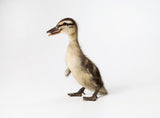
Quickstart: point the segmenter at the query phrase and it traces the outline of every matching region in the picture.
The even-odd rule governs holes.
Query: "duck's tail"
[[[103,95],[107,95],[108,93],[108,92],[104,86],[103,85],[99,91],[100,94]]]

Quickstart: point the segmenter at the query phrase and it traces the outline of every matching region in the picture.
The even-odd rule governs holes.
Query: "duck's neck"
[[[70,42],[77,42],[78,44],[78,36],[77,32],[74,33],[69,35]]]
[[[69,35],[69,39],[70,39],[69,43],[72,44],[73,44],[79,47],[80,49],[80,46],[78,40],[78,33],[76,32],[74,33]]]
[[[82,54],[82,51],[79,44],[78,39],[78,35],[76,31],[75,33],[74,33],[70,35],[69,34],[69,38],[70,42],[69,40],[69,46],[73,46],[79,49],[79,50]]]

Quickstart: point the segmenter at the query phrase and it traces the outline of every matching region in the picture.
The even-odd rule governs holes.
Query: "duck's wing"
[[[96,66],[91,60],[86,57],[83,57],[82,61],[82,65],[86,73],[87,72],[89,74],[91,74],[93,78],[92,77],[93,82],[94,80],[96,84],[100,86],[103,86],[103,82],[101,78],[101,76],[99,70]]]

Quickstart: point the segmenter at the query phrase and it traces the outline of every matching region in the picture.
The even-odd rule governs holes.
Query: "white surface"
[[[29,0],[1,0],[0,3],[0,85],[0,118],[60,118],[58,117],[80,118],[89,117],[94,118],[98,117],[105,118],[159,118],[160,100],[160,32],[160,2],[157,0],[129,0],[118,0],[106,1],[96,0],[89,1],[81,0],[77,1],[71,0],[45,0],[43,1],[39,0],[35,1]],[[67,96],[68,92],[76,92],[80,87],[73,77],[65,78],[64,73],[66,68],[64,60],[65,56],[65,53],[68,42],[67,36],[59,35],[49,38],[45,32],[49,29],[55,26],[58,21],[66,17],[72,17],[79,23],[79,40],[84,53],[92,60],[96,63],[100,70],[107,89],[108,89],[110,95],[100,98],[95,102],[87,102],[82,100],[82,98],[71,98]],[[92,94],[88,91],[87,91],[87,97]]]

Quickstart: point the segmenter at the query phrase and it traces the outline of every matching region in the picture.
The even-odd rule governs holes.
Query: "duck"
[[[50,36],[62,33],[67,34],[69,38],[69,42],[66,53],[65,60],[67,67],[67,68],[65,72],[65,76],[67,77],[72,73],[73,76],[82,87],[77,92],[73,93],[68,93],[69,96],[74,97],[78,96],[81,97],[84,93],[85,95],[84,90],[87,89],[93,92],[92,96],[88,97],[83,96],[83,100],[90,101],[96,101],[98,97],[97,98],[97,94],[103,95],[107,95],[108,93],[108,92],[105,87],[99,70],[97,66],[88,58],[87,57],[83,52],[78,41],[78,27],[76,21],[72,18],[65,18],[61,20],[60,20],[54,28],[52,28],[46,32]]]

